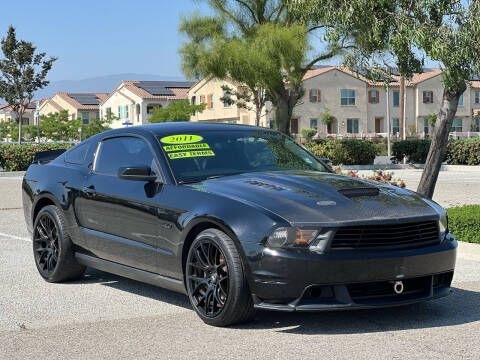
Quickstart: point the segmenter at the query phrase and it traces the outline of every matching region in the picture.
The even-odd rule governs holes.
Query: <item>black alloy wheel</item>
[[[57,266],[59,255],[59,233],[54,220],[49,213],[43,213],[39,218],[36,225],[33,238],[35,259],[38,265],[40,272],[45,276],[50,276],[55,270]]]
[[[187,278],[191,291],[191,296],[193,300],[193,304],[205,317],[215,317],[221,313],[228,298],[229,288],[229,279],[228,266],[225,259],[225,256],[220,248],[210,239],[204,239],[197,243],[192,250],[192,255],[187,266]]]
[[[41,209],[35,219],[33,226],[33,251],[36,266],[41,276],[48,282],[59,282],[80,279],[85,271],[85,266],[78,263],[75,257],[74,247],[68,231],[69,227],[65,219],[63,212],[57,207],[53,205],[48,205]]]
[[[201,319],[207,324],[215,326],[225,326],[253,320],[255,312],[252,296],[249,287],[240,253],[232,238],[219,229],[211,228],[199,233],[189,248],[185,266],[185,279],[186,289],[192,306]]]

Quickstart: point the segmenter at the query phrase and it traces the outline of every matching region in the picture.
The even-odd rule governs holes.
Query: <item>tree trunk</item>
[[[417,192],[422,195],[431,199],[433,195],[439,172],[446,152],[450,129],[457,111],[457,108],[460,95],[466,90],[466,84],[462,81],[457,91],[448,90],[444,90],[441,107],[439,111],[433,132],[431,145],[427,157],[424,170],[418,187]]]
[[[289,105],[288,100],[284,97],[280,97],[277,99],[275,99],[275,118],[274,127],[275,129],[284,133],[288,135],[290,134],[290,116]]]
[[[20,110],[18,113],[18,122],[19,126],[18,139],[18,143],[21,144],[22,140],[22,122],[23,114]]]

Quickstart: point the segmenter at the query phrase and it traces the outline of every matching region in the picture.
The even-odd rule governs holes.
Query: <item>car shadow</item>
[[[388,308],[309,313],[279,313],[263,311],[257,313],[256,321],[250,324],[235,326],[240,329],[270,329],[279,328],[280,332],[297,334],[310,335],[326,334],[327,335],[369,333],[388,331],[395,331],[452,326],[480,321],[480,293],[475,291],[453,288],[454,293],[445,298],[404,306]]]
[[[185,295],[181,294],[149,284],[130,279],[113,274],[90,268],[88,268],[84,276],[80,279],[69,284],[92,284],[94,283],[134,294],[140,296],[147,297],[151,299],[164,302],[189,309],[192,309],[188,297]]]
[[[467,290],[454,287],[451,296],[427,302],[404,306],[366,310],[353,310],[322,312],[302,312],[288,313],[272,311],[257,311],[254,322],[232,326],[229,328],[250,330],[259,329],[270,329],[285,333],[309,335],[328,334],[351,334],[393,331],[452,326],[480,321],[480,292]],[[83,284],[96,283],[140,296],[182,307],[193,311],[187,296],[158,287],[97,270],[89,268],[83,278],[70,284],[78,283]]]

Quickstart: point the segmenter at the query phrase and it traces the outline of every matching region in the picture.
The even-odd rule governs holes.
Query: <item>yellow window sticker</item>
[[[178,159],[183,158],[198,157],[211,156],[215,156],[215,153],[211,150],[200,150],[198,151],[186,151],[182,152],[168,153],[168,157],[171,159]]]
[[[163,147],[165,151],[169,152],[170,151],[180,151],[189,150],[206,149],[210,149],[210,146],[206,143],[200,143],[196,144],[187,144],[171,145],[165,146]]]
[[[161,138],[160,142],[167,144],[180,144],[195,143],[199,142],[203,140],[203,137],[202,137],[198,135],[184,134],[180,134],[178,135],[174,135],[168,136]]]

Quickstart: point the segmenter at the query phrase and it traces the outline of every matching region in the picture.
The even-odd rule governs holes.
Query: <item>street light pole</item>
[[[39,115],[40,102],[38,101],[36,101],[36,109],[35,113],[37,124],[37,141],[39,145],[40,143],[40,113]]]
[[[390,122],[390,118],[389,99],[389,84],[387,84],[386,87],[386,104],[387,110],[386,108],[387,126],[387,153],[389,160],[391,156],[391,144],[390,133],[391,129]]]

